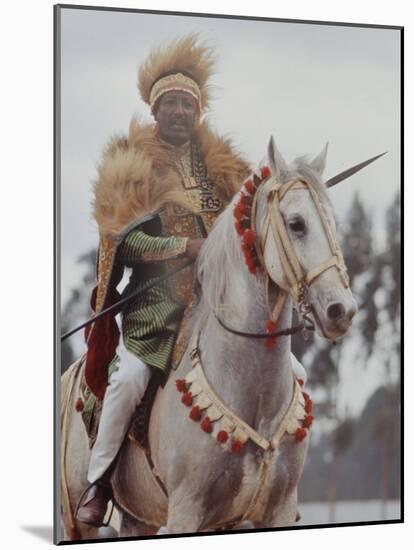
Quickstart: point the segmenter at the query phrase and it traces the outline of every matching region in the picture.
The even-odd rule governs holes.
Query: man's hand
[[[200,250],[200,249],[203,244],[205,240],[206,239],[189,239],[187,243],[186,252],[186,256],[190,258],[191,259],[196,259]]]

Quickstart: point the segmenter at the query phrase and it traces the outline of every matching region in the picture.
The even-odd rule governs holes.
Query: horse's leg
[[[170,494],[168,510],[168,521],[166,527],[161,529],[160,534],[196,533],[202,530],[203,521],[205,517],[204,508],[203,504],[193,495],[188,493],[188,487],[181,487]]]
[[[261,521],[255,521],[255,528],[272,528],[285,527],[294,525],[297,519],[297,488],[292,493],[272,510],[268,510]]]
[[[145,536],[150,536],[156,534],[158,530],[158,527],[151,525],[146,524],[133,517],[124,511],[120,511],[121,522],[120,525],[120,537]]]

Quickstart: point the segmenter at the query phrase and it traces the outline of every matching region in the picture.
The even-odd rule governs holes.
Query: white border
[[[52,353],[53,331],[52,307],[53,270],[52,254],[53,224],[52,218],[53,154],[53,51],[52,44],[53,2],[49,0],[23,0],[2,6],[1,29],[0,35],[2,56],[1,118],[2,162],[1,205],[2,241],[1,299],[3,316],[2,377],[3,384],[1,404],[2,432],[2,482],[1,490],[2,546],[9,549],[42,546],[52,543],[41,538],[52,525],[53,466],[52,453]],[[412,61],[412,17],[409,13],[409,3],[403,0],[386,1],[350,0],[335,2],[324,0],[292,0],[286,3],[274,3],[264,0],[231,2],[224,0],[199,3],[186,1],[91,1],[87,5],[251,15],[270,17],[399,25],[406,26],[405,58]],[[409,524],[310,530],[287,532],[117,543],[124,545],[157,548],[167,544],[169,548],[206,548],[209,544],[219,548],[247,547],[253,544],[265,549],[274,547],[335,549],[370,546],[382,549],[414,539],[410,519],[412,509],[408,500],[413,476],[406,467],[406,516]],[[412,445],[409,438],[406,442],[406,466],[413,462]],[[406,359],[406,388],[412,387],[410,361]],[[409,247],[413,217],[407,221],[406,240]],[[406,311],[410,310],[412,292],[406,287]],[[405,204],[413,204],[412,193],[408,188],[405,195]],[[410,426],[411,412],[406,409],[406,425]],[[412,106],[407,104],[408,125],[411,119]],[[412,334],[411,322],[407,321],[406,334]],[[405,181],[410,181],[409,157]],[[87,543],[82,548],[96,548]],[[409,72],[406,79],[409,85],[411,77]]]

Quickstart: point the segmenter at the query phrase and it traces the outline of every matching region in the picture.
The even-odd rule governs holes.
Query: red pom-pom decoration
[[[305,412],[309,415],[312,411],[313,404],[311,399],[308,393],[304,392],[302,392],[305,402]]]
[[[246,229],[243,236],[243,243],[247,244],[251,244],[254,243],[255,239],[255,234],[253,230],[251,229]]]
[[[194,421],[198,421],[201,419],[202,413],[199,407],[196,405],[197,406],[193,406],[190,412],[189,417]]]
[[[177,379],[176,382],[176,387],[177,391],[182,392],[186,392],[187,390],[187,384],[185,380],[183,379]]]
[[[245,214],[245,207],[243,204],[239,203],[235,206],[234,211],[234,217],[238,220],[240,220]]]
[[[193,399],[192,394],[191,392],[188,392],[184,393],[181,399],[182,403],[187,406],[191,406],[193,403]]]
[[[271,337],[266,339],[266,345],[267,349],[271,350],[275,348],[277,344],[277,338],[275,337]]]
[[[218,443],[223,444],[227,442],[229,436],[227,431],[222,430],[217,433],[217,438],[216,438]]]
[[[277,328],[277,324],[273,321],[272,320],[268,320],[266,324],[266,328],[267,332],[275,332]]]
[[[247,180],[244,187],[247,192],[252,193],[256,190],[253,182],[250,178],[249,180]]]
[[[309,398],[309,400],[305,402],[305,411],[307,414],[311,414],[312,413],[313,405],[312,401]]]
[[[237,439],[233,439],[232,442],[231,451],[234,453],[241,453],[244,447],[244,443],[241,441]]]
[[[82,412],[84,408],[84,404],[83,400],[79,397],[76,402],[75,406],[75,410],[78,412]]]
[[[250,256],[252,252],[252,247],[250,244],[243,241],[242,240],[241,246],[242,250],[245,255],[247,254]]]
[[[271,174],[271,172],[269,168],[270,167],[264,166],[261,169],[261,174],[262,180],[267,179]]]
[[[246,206],[251,206],[252,204],[252,197],[248,195],[242,194],[240,201],[240,203]]]
[[[304,385],[304,380],[301,378],[297,378],[297,383],[298,381],[299,385],[303,387]]]
[[[212,424],[208,416],[206,416],[202,422],[201,425],[201,427],[205,432],[210,433],[212,432],[213,428]]]
[[[295,439],[297,443],[301,442],[306,436],[307,434],[306,430],[303,428],[297,428],[296,432],[295,433]]]
[[[304,418],[303,423],[303,427],[306,428],[310,428],[313,422],[314,418],[312,415],[309,414]]]

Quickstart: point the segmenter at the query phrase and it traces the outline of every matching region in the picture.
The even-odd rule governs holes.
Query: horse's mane
[[[245,275],[240,268],[243,260],[239,239],[234,227],[233,208],[239,197],[238,192],[231,202],[217,220],[212,230],[202,248],[197,263],[197,275],[202,287],[203,299],[210,308],[217,313],[231,306],[226,301],[227,290],[236,285],[244,286],[243,281]]]
[[[310,183],[318,193],[322,200],[324,200],[331,208],[331,202],[327,192],[327,188],[320,178],[311,167],[308,156],[300,156],[295,159],[292,164],[292,169],[289,173],[289,177],[295,176],[300,176]]]

